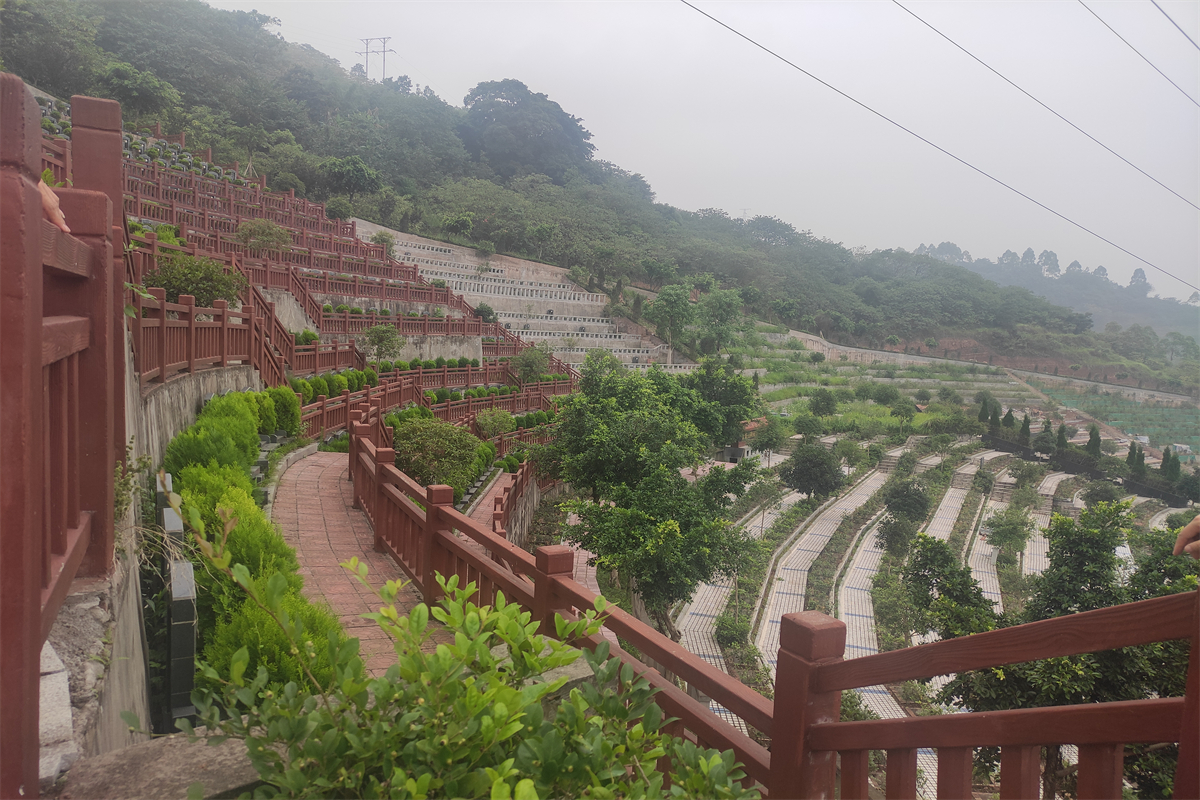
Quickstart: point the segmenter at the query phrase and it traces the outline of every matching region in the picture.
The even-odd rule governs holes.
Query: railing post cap
[[[79,95],[74,95],[71,99],[71,113],[73,124],[78,127],[84,127],[101,130],[116,131],[121,131],[122,127],[121,107],[118,101]]]
[[[809,661],[813,661],[844,656],[846,637],[846,627],[844,622],[817,611],[787,613],[782,617],[780,633],[780,645],[781,649]]]
[[[434,505],[450,505],[453,503],[454,491],[452,486],[440,485],[431,485],[427,487],[427,498],[430,503]]]
[[[562,545],[545,545],[538,548],[535,554],[535,563],[538,571],[547,574],[574,574],[574,551],[569,547]]]

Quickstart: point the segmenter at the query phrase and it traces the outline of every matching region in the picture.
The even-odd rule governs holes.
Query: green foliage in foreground
[[[471,797],[514,798],[565,797],[663,797],[758,798],[758,791],[741,788],[743,774],[730,751],[703,750],[662,732],[666,719],[648,682],[608,655],[607,641],[584,655],[595,676],[560,700],[554,696],[568,678],[549,678],[549,671],[576,661],[581,651],[563,642],[598,632],[603,598],[576,623],[556,618],[557,639],[539,635],[530,614],[499,595],[495,607],[470,603],[476,584],[459,587],[457,575],[447,581],[437,576],[445,595],[438,607],[417,606],[405,617],[393,605],[402,584],[391,580],[378,593],[384,605],[369,615],[396,644],[397,661],[382,678],[368,678],[355,640],[343,643],[331,636],[327,650],[337,676],[317,693],[292,682],[274,692],[266,669],[246,680],[247,652],[235,653],[227,677],[204,665],[205,676],[221,689],[194,693],[198,719],[219,736],[245,740],[251,761],[264,781],[254,797]],[[302,624],[285,609],[283,581],[272,579],[261,599],[245,569],[218,551],[209,551],[215,567],[231,574],[271,616],[311,664],[318,650]],[[436,622],[454,635],[453,643],[429,647]],[[353,559],[345,565],[366,586],[367,567]],[[662,758],[671,765],[665,773],[656,769]]]

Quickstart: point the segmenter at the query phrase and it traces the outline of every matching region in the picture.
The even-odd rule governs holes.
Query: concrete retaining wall
[[[318,332],[315,321],[311,319],[290,291],[283,289],[260,289],[267,300],[275,304],[275,314],[286,329],[294,333],[306,330]]]

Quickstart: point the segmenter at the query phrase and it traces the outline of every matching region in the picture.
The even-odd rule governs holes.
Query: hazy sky
[[[405,74],[456,106],[477,82],[515,78],[554,100],[591,130],[598,157],[647,177],[660,200],[689,210],[720,206],[733,216],[771,215],[851,247],[913,249],[923,242],[953,241],[976,257],[994,259],[1006,249],[1055,250],[1063,267],[1076,258],[1089,270],[1101,263],[1122,284],[1141,263],[970,170],[710,21],[681,2],[365,2],[208,0],[215,7],[255,9],[279,18],[284,39],[311,44],[349,67],[361,61],[362,37],[390,36],[387,74]],[[1072,219],[1192,284],[1200,284],[1200,213],[1061,122],[889,0],[841,2],[695,2],[697,6],[858,100]],[[1034,96],[1181,195],[1200,206],[1200,110],[1075,0],[1004,2],[903,0],[905,6]],[[1200,51],[1148,0],[1087,0],[1087,5],[1193,98],[1200,100]],[[1158,0],[1193,40],[1200,41],[1200,3],[1190,0]],[[1187,298],[1193,290],[1145,266],[1155,294]],[[369,77],[382,78],[382,58],[371,57]]]

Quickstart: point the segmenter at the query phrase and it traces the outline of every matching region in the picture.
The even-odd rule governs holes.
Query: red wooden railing
[[[323,205],[296,198],[293,193],[267,192],[257,185],[238,186],[227,180],[215,180],[188,173],[161,168],[157,165],[128,160],[124,164],[125,211],[128,216],[161,219],[148,213],[138,213],[140,209],[161,208],[171,209],[170,203],[219,215],[269,219],[283,226],[348,237],[355,236],[355,223],[326,218]],[[161,221],[176,224],[173,220],[162,217]]]
[[[733,749],[749,776],[775,797],[867,798],[868,751],[887,750],[887,797],[916,797],[918,747],[939,749],[938,797],[970,797],[973,747],[1001,746],[1001,798],[1037,798],[1040,748],[1050,743],[1079,745],[1078,798],[1121,797],[1123,744],[1180,742],[1174,797],[1200,797],[1200,590],[844,662],[845,624],[815,611],[789,614],[782,619],[775,700],[771,702],[621,610],[612,607],[606,625],[624,640],[773,740],[770,752],[617,646],[612,653],[632,665],[662,691],[655,697],[667,714],[680,718],[674,730],[704,746]],[[546,633],[554,634],[553,614],[573,615],[594,605],[595,595],[573,580],[574,552],[563,546],[541,547],[533,557],[454,509],[450,486],[423,487],[398,470],[378,408],[359,407],[353,429],[349,465],[356,502],[374,526],[376,550],[388,553],[431,603],[439,597],[435,573],[477,583],[477,603],[493,603],[498,592],[528,608]],[[1191,639],[1186,697],[862,722],[838,722],[841,690],[1162,641]],[[589,648],[599,645],[599,636],[580,642]]]
[[[111,569],[114,553],[113,471],[124,452],[124,389],[123,286],[113,257],[124,249],[119,219],[112,203],[120,197],[119,169],[121,146],[120,106],[112,101],[73,97],[73,146],[42,140],[40,109],[18,77],[0,73],[0,375],[0,552],[0,797],[35,797],[38,792],[40,650],[75,576],[104,576]],[[55,189],[72,231],[70,236],[44,220],[37,182],[46,165],[75,187]]]
[[[284,382],[285,375],[281,358],[275,355],[262,335],[263,327],[253,306],[245,303],[240,310],[229,310],[225,300],[216,300],[214,308],[196,307],[194,296],[181,295],[178,303],[167,303],[164,289],[153,288],[148,291],[154,299],[136,298],[137,316],[132,319],[133,337],[142,386],[165,382],[179,373],[193,373],[205,368],[222,367],[238,364],[252,365],[259,369],[266,385],[277,386]]]

